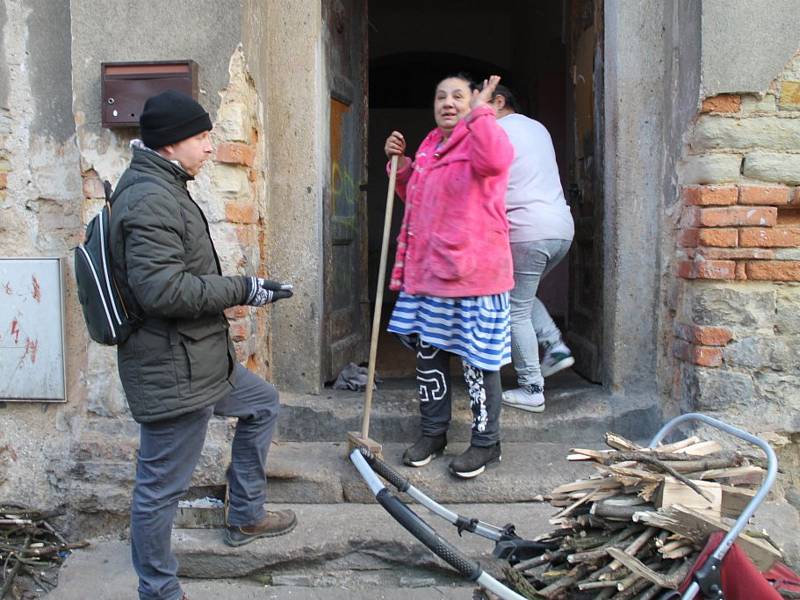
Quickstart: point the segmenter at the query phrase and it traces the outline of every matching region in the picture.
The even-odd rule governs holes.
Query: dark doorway
[[[433,94],[437,82],[449,74],[466,72],[478,81],[496,73],[520,98],[523,113],[543,123],[553,138],[565,194],[577,188],[573,180],[575,171],[574,112],[575,103],[571,69],[574,44],[572,26],[584,27],[585,12],[572,5],[594,5],[594,0],[554,0],[543,2],[512,0],[496,4],[467,0],[409,0],[402,3],[374,2],[369,3],[368,256],[370,301],[374,304],[385,209],[387,182],[383,144],[391,130],[399,130],[405,135],[411,157],[423,138],[434,126],[432,111]],[[378,370],[381,375],[391,377],[410,377],[414,375],[414,356],[384,331],[396,296],[387,289],[384,296],[382,333],[378,353]],[[569,261],[564,261],[542,283],[539,294],[564,332],[570,332],[570,308],[573,304]],[[394,239],[399,229],[403,211],[402,202],[396,201],[393,219],[393,229],[387,269],[391,269],[395,247]],[[578,364],[577,368],[592,380],[597,381],[595,365]],[[600,340],[596,332],[585,332],[580,339]],[[602,287],[593,291],[593,299],[602,296]],[[603,322],[598,305],[595,323]],[[574,17],[581,15],[580,25]]]

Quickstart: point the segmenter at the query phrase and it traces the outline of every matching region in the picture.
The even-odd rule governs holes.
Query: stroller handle
[[[674,418],[665,424],[655,435],[649,444],[649,448],[655,448],[668,433],[679,425],[688,421],[699,421],[724,432],[757,446],[766,454],[768,463],[767,474],[757,492],[747,505],[727,534],[709,559],[709,562],[720,563],[738,536],[744,529],[752,516],[765,499],[777,476],[777,458],[773,450],[767,442],[741,429],[709,416],[698,413],[687,413]],[[682,596],[684,600],[692,599],[701,588],[696,579]]]

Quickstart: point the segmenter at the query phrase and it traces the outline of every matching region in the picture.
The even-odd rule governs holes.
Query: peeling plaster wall
[[[702,95],[706,97],[728,92],[765,92],[777,73],[781,71],[798,47],[797,24],[800,20],[800,3],[794,0],[702,0]]]
[[[80,215],[81,187],[79,164],[70,109],[71,101],[69,30],[69,4],[37,0],[14,2],[0,2],[1,50],[4,59],[0,68],[0,180],[0,250],[0,256],[38,257],[43,256],[69,257],[69,250],[79,238],[82,229]],[[62,501],[58,484],[59,475],[52,466],[69,454],[70,445],[78,431],[76,417],[80,412],[84,395],[80,379],[84,355],[79,344],[67,344],[68,404],[20,403],[0,403],[0,503],[9,502],[38,507],[54,507]],[[83,331],[69,271],[66,276],[66,336]]]
[[[193,59],[199,64],[199,100],[215,120],[220,103],[219,92],[228,82],[228,60],[240,43],[243,16],[241,0],[176,0],[166,3],[156,0],[130,2],[98,0],[71,0],[73,73],[73,107],[84,171],[94,167],[101,178],[118,179],[129,161],[128,142],[136,133],[134,129],[111,131],[100,127],[100,62]]]

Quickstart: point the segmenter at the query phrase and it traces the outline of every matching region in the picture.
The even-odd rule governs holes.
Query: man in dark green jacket
[[[212,125],[208,114],[195,100],[178,92],[168,91],[148,99],[140,118],[142,140],[133,141],[133,160],[119,182],[114,195],[110,227],[111,252],[116,282],[124,282],[121,291],[129,310],[143,318],[142,326],[117,348],[119,372],[132,415],[140,424],[141,435],[131,513],[131,541],[134,566],[139,576],[139,600],[185,600],[176,576],[177,562],[170,549],[170,535],[179,497],[186,492],[203,446],[208,422],[212,414],[238,417],[228,474],[229,508],[225,542],[236,547],[258,538],[286,534],[297,525],[293,511],[266,511],[266,457],[279,409],[278,394],[274,387],[236,362],[224,309],[238,305],[261,306],[292,295],[290,286],[254,277],[223,276],[205,216],[186,188],[213,151],[209,136]]]

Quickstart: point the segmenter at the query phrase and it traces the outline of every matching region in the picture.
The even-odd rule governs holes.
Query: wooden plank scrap
[[[699,545],[703,545],[710,534],[719,531],[729,531],[730,526],[714,516],[677,505],[654,512],[637,512],[633,517],[633,522],[639,522],[671,531],[687,538]],[[766,571],[778,560],[782,559],[781,552],[762,539],[756,538],[745,533],[741,533],[736,542],[747,554],[760,571]]]

